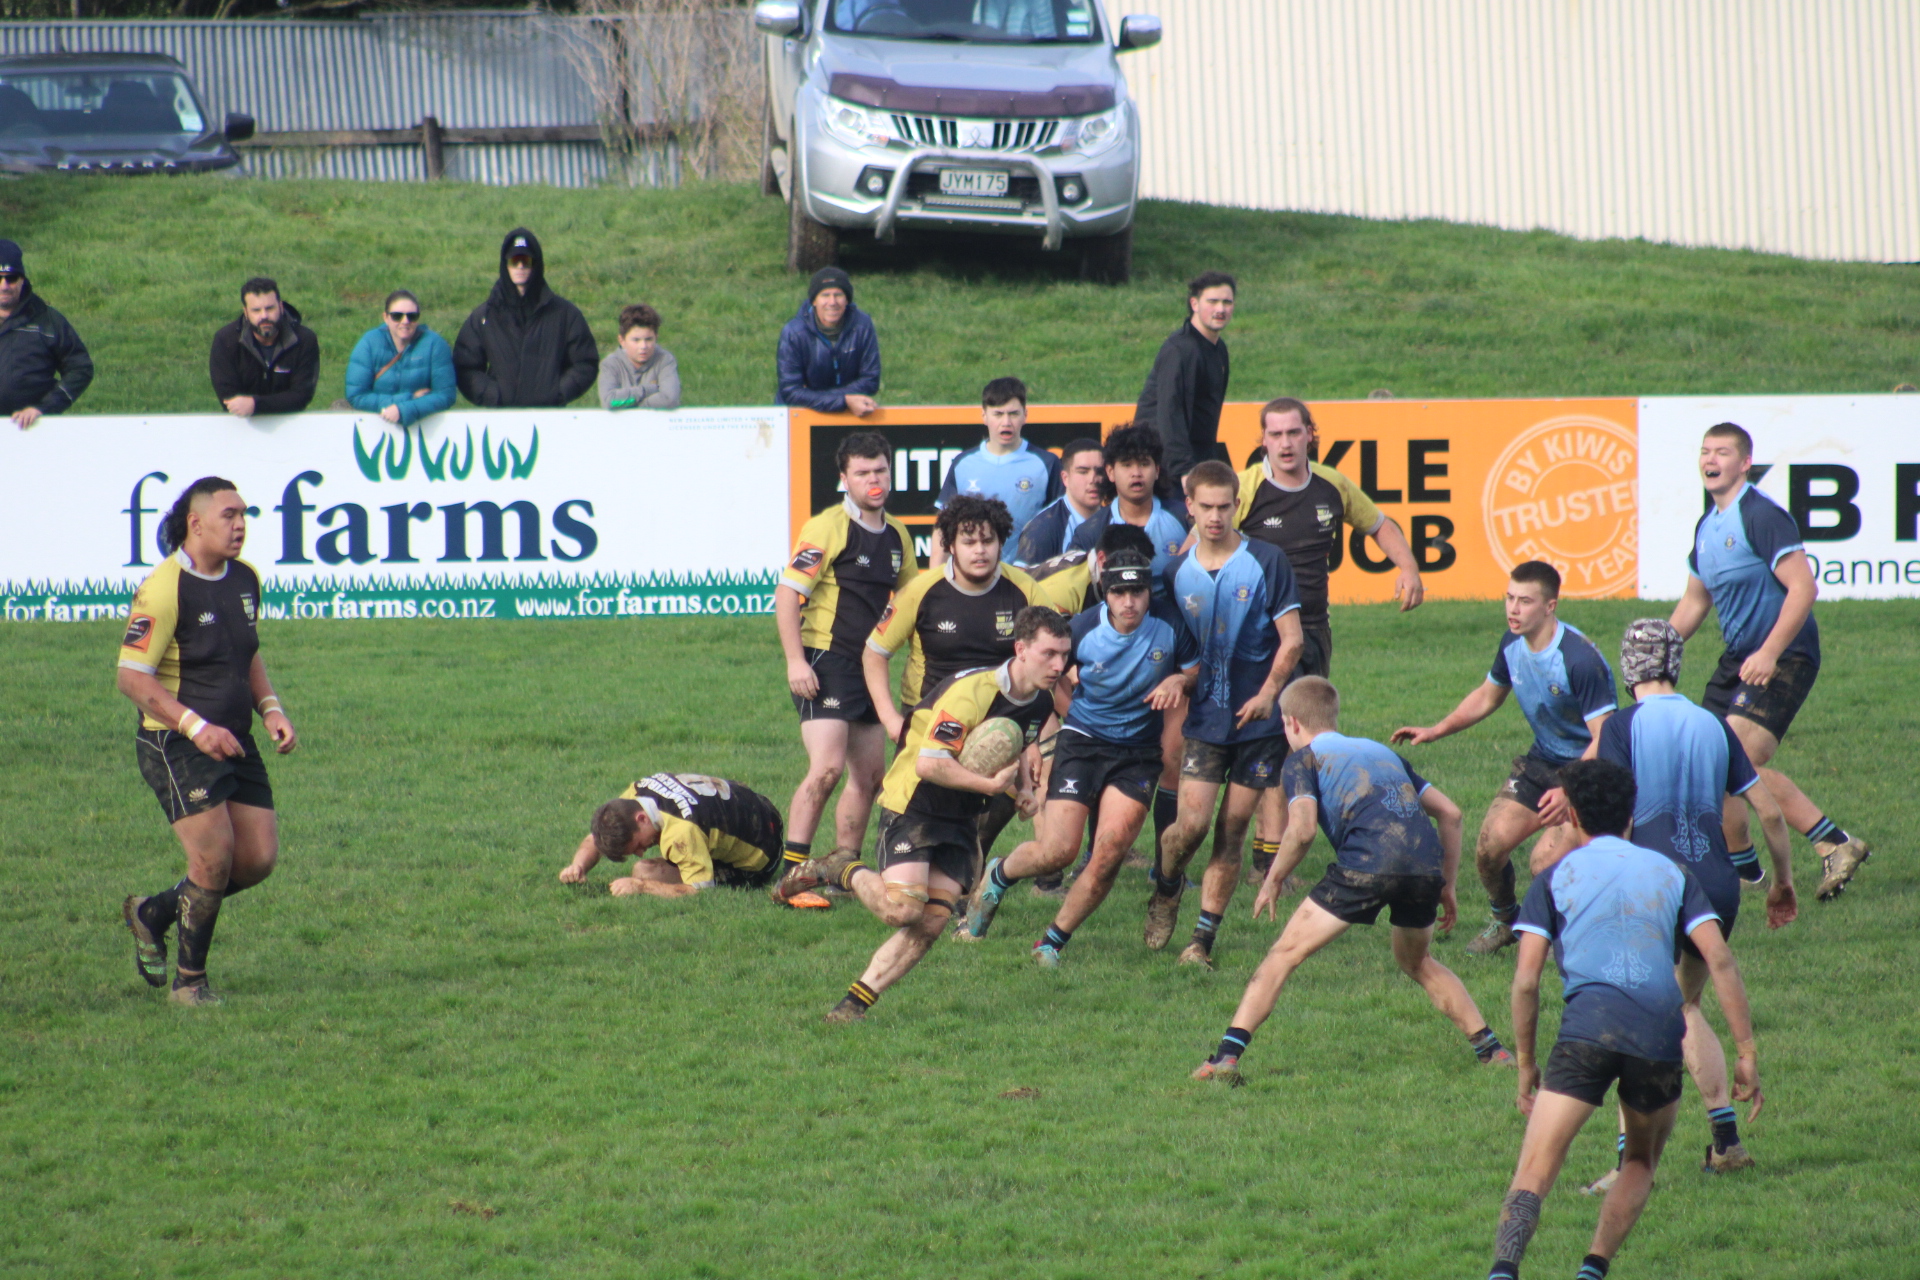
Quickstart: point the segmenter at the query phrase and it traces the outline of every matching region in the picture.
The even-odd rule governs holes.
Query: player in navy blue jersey
[[[1538,846],[1544,862],[1564,851],[1565,828],[1554,774],[1564,764],[1592,754],[1605,721],[1616,705],[1615,678],[1605,659],[1585,635],[1557,618],[1560,573],[1544,561],[1529,561],[1513,567],[1505,598],[1507,630],[1500,640],[1486,680],[1441,721],[1428,727],[1400,727],[1390,741],[1421,746],[1459,732],[1491,716],[1513,693],[1535,738],[1525,755],[1514,759],[1512,771],[1486,812],[1476,841],[1475,866],[1489,899],[1492,918],[1487,928],[1467,945],[1472,954],[1491,954],[1518,941],[1511,925],[1519,906],[1511,854],[1524,840],[1544,831]]]
[[[1797,915],[1787,825],[1728,723],[1676,692],[1685,642],[1671,625],[1661,619],[1642,619],[1630,624],[1621,643],[1620,669],[1637,702],[1610,718],[1601,735],[1597,757],[1631,770],[1637,787],[1632,842],[1665,855],[1698,880],[1720,921],[1720,931],[1729,938],[1739,915],[1741,875],[1727,848],[1721,818],[1724,801],[1735,796],[1745,801],[1762,823],[1775,875],[1767,897],[1768,924],[1778,929]],[[1707,1107],[1714,1132],[1705,1167],[1717,1173],[1749,1167],[1754,1161],[1741,1143],[1729,1096],[1724,1048],[1699,1007],[1709,968],[1699,951],[1683,942],[1676,975],[1685,998],[1685,1061]]]
[[[935,508],[942,508],[961,494],[1001,500],[1012,518],[1012,532],[1005,541],[1009,552],[1016,546],[1022,530],[1041,510],[1063,495],[1060,460],[1049,451],[1031,446],[1022,435],[1027,415],[1027,387],[1019,378],[1001,377],[986,384],[982,396],[982,415],[986,433],[984,442],[962,452],[947,470]],[[944,564],[948,550],[936,536],[932,549],[932,564]]]
[[[1711,609],[1717,612],[1726,645],[1701,704],[1727,720],[1793,828],[1805,835],[1821,858],[1823,875],[1815,895],[1822,901],[1838,896],[1872,852],[1866,842],[1842,830],[1785,775],[1768,766],[1818,676],[1821,660],[1818,628],[1811,612],[1817,589],[1795,518],[1748,482],[1753,446],[1749,433],[1733,423],[1720,423],[1707,430],[1700,455],[1700,475],[1713,504],[1697,524],[1688,560],[1690,573],[1685,593],[1669,619],[1683,637],[1692,637]],[[1751,850],[1752,842],[1745,811],[1729,803],[1724,814],[1728,842],[1735,851]]]
[[[992,859],[970,898],[962,937],[983,938],[1004,894],[1013,882],[1063,870],[1076,855],[1091,812],[1098,813],[1092,860],[1034,953],[1042,965],[1054,966],[1071,933],[1103,902],[1145,821],[1160,772],[1162,713],[1181,705],[1199,664],[1199,648],[1183,624],[1151,609],[1151,567],[1147,557],[1122,551],[1107,558],[1101,574],[1104,602],[1077,615],[1071,625],[1074,645],[1070,668],[1077,680],[1064,726],[1056,736],[1046,802],[1033,839],[1002,859]]]
[[[1202,880],[1202,909],[1191,941],[1179,962],[1211,967],[1211,947],[1238,881],[1245,833],[1262,793],[1278,785],[1288,742],[1277,701],[1304,648],[1292,570],[1284,553],[1272,545],[1244,537],[1234,529],[1238,482],[1228,465],[1210,459],[1194,467],[1187,480],[1198,541],[1166,568],[1167,593],[1201,649],[1203,666],[1185,721],[1177,820],[1161,837],[1145,929],[1145,943],[1154,950],[1166,945],[1176,924],[1188,861],[1212,827],[1213,850]],[[1226,802],[1219,804],[1221,785],[1226,784]]]
[[[1022,567],[1036,566],[1068,551],[1080,525],[1103,507],[1105,494],[1105,471],[1102,445],[1097,439],[1081,438],[1068,443],[1060,452],[1060,477],[1064,489],[1059,497],[1039,511],[1023,528],[1011,560]]]
[[[1288,976],[1305,960],[1355,924],[1370,925],[1388,910],[1396,964],[1463,1033],[1482,1064],[1510,1064],[1512,1059],[1489,1028],[1460,979],[1428,952],[1435,922],[1450,928],[1458,911],[1453,887],[1460,856],[1461,816],[1457,806],[1384,745],[1338,732],[1339,694],[1324,677],[1306,676],[1291,684],[1280,697],[1285,732],[1293,751],[1284,764],[1290,821],[1255,903],[1255,916],[1273,913],[1283,883],[1313,843],[1316,822],[1334,847],[1337,860],[1291,916],[1283,932],[1254,973],[1217,1051],[1193,1073],[1195,1078],[1240,1084],[1239,1060],[1258,1027],[1267,1019]]]
[[[1515,1176],[1503,1203],[1489,1280],[1516,1280],[1541,1210],[1578,1132],[1615,1083],[1624,1133],[1622,1169],[1610,1187],[1577,1280],[1601,1280],[1645,1206],[1658,1163],[1674,1124],[1682,1089],[1683,995],[1668,963],[1682,940],[1705,960],[1739,1050],[1733,1098],[1761,1106],[1757,1054],[1744,986],[1715,912],[1697,880],[1666,859],[1624,839],[1637,811],[1634,776],[1608,761],[1590,760],[1568,765],[1560,774],[1569,801],[1575,848],[1531,884],[1516,925],[1522,935],[1512,993],[1519,1110],[1529,1118]],[[1562,974],[1565,1009],[1543,1076],[1535,1056],[1541,978],[1549,947]]]

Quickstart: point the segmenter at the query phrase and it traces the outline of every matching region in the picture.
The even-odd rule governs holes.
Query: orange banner
[[[1571,597],[1634,596],[1638,585],[1637,400],[1636,399],[1315,402],[1320,457],[1360,485],[1403,530],[1420,564],[1427,593],[1435,598],[1496,599],[1503,597],[1508,569],[1526,559],[1544,559],[1556,565]],[[833,452],[851,431],[877,430],[895,447],[895,499],[889,506],[911,526],[931,524],[933,499],[954,456],[982,439],[979,410],[968,406],[886,409],[865,419],[791,411],[791,520],[794,533],[809,514],[838,500]],[[1038,446],[1056,450],[1074,437],[1102,435],[1131,418],[1132,405],[1032,406],[1026,437]],[[1329,586],[1333,603],[1390,600],[1395,574],[1375,545],[1351,531]],[[1223,412],[1220,436],[1238,470],[1259,443],[1258,403],[1232,403]]]

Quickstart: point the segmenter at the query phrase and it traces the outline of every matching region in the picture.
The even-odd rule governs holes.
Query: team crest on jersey
[[[897,576],[902,566],[902,554],[900,550],[896,548],[891,551],[890,555],[891,565],[891,570]]]
[[[1015,487],[1020,491],[1024,493],[1030,491],[1033,486],[1031,479],[1023,477],[1016,482]]]
[[[1178,554],[1180,546],[1180,541],[1176,540],[1170,540],[1165,546],[1165,553],[1170,556]]]
[[[1548,687],[1550,695],[1556,697],[1562,696],[1564,691],[1557,683],[1550,682]]]
[[[932,727],[929,736],[932,740],[949,747],[957,747],[966,737],[967,729],[965,725],[950,717],[943,716]]]
[[[1158,664],[1162,662],[1166,656],[1166,652],[1163,648],[1155,647],[1150,649],[1148,655],[1151,663]]]
[[[1316,506],[1316,514],[1320,528],[1324,531],[1332,527],[1334,518],[1331,508],[1326,505],[1322,504]]]
[[[1236,601],[1245,602],[1250,599],[1250,588],[1245,585],[1242,585],[1235,588],[1233,596]]]
[[[206,626],[214,624],[217,620],[216,615],[210,611],[204,611],[199,615],[197,620],[199,625]]]
[[[790,564],[791,569],[807,576],[812,576],[818,572],[824,557],[824,548],[811,544],[802,544],[797,550]]]
[[[1732,549],[1735,545],[1735,538],[1731,535],[1726,537],[1724,545],[1728,549]]]
[[[996,637],[1004,639],[1012,636],[1014,631],[1014,614],[1010,611],[997,611],[994,616]]]
[[[251,624],[256,622],[256,610],[253,596],[249,593],[242,593],[239,597],[243,613],[247,621]]]
[[[136,614],[131,617],[127,631],[122,642],[123,647],[146,651],[150,643],[154,622],[152,617],[142,614]]]

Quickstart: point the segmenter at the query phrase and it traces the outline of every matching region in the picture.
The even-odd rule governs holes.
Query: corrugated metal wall
[[[530,14],[409,15],[348,22],[288,21],[69,22],[0,24],[0,53],[109,50],[168,53],[186,64],[215,118],[233,110],[253,115],[262,131],[411,128],[430,114],[448,128],[595,125],[595,106],[580,73],[567,57],[564,31],[552,17]],[[447,178],[495,184],[534,183],[577,187],[602,182],[609,174],[604,148],[596,143],[447,147]],[[378,180],[418,179],[424,170],[419,148],[386,146],[246,152],[241,171],[261,176],[304,176]],[[657,186],[677,179],[677,155],[665,151],[645,170]]]
[[[1920,7],[1912,0],[1107,0],[1109,12],[1155,11],[1166,23],[1163,45],[1122,60],[1145,123],[1144,194],[1160,198],[1394,218],[1431,217],[1515,228],[1779,251],[1816,258],[1920,261]]]

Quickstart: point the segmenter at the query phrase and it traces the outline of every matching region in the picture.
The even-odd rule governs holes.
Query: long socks
[[[1843,844],[1850,840],[1848,834],[1833,822],[1831,818],[1823,815],[1818,822],[1802,833],[1809,841],[1815,843]]]
[[[188,880],[178,896],[179,945],[174,986],[178,987],[204,981],[208,954],[224,893],[220,890],[207,889]]]
[[[1722,1153],[1739,1143],[1736,1109],[1731,1106],[1709,1109],[1708,1116],[1712,1126],[1712,1139],[1714,1151]]]
[[[1210,954],[1222,918],[1220,914],[1203,910],[1199,915],[1192,937],[1192,941]]]

